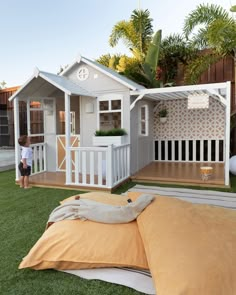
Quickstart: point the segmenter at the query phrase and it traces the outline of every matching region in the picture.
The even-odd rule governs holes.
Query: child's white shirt
[[[27,166],[32,166],[32,148],[30,147],[23,147],[22,145],[21,149],[22,147],[21,153],[21,157],[22,159],[26,159],[26,162]]]

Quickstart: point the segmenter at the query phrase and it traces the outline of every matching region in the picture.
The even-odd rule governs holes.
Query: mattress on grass
[[[154,200],[139,216],[136,221],[125,224],[105,224],[88,221],[74,220],[66,220],[58,222],[49,227],[21,263],[20,268],[30,267],[36,269],[52,268],[57,269],[74,269],[108,267],[129,267],[141,269],[149,269],[153,279],[157,295],[180,295],[185,294],[192,295],[207,294],[222,295],[236,295],[236,211],[207,205],[194,204],[174,198],[156,196]],[[89,193],[88,197],[108,204],[112,198],[113,204],[125,205],[128,197],[135,200],[141,193],[128,193],[127,197],[98,193]],[[87,197],[84,193],[81,197]]]

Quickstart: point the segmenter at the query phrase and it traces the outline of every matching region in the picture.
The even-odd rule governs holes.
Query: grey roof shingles
[[[40,71],[39,74],[40,77],[45,78],[49,82],[53,82],[53,85],[57,86],[60,89],[66,92],[69,92],[69,94],[83,95],[86,96],[94,96],[86,90],[82,88],[77,84],[73,82],[65,77],[50,73],[42,71]]]

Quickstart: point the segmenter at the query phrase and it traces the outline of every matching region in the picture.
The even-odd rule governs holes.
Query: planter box
[[[160,117],[160,122],[163,123],[161,124],[166,123],[167,119],[167,117]]]
[[[118,146],[116,145],[121,145],[127,143],[128,139],[128,136],[126,135],[122,135],[124,136],[93,136],[93,146],[104,146],[113,145],[111,144]]]

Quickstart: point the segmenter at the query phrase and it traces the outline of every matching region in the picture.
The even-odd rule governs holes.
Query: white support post
[[[168,142],[169,141],[165,140],[165,161],[168,161]]]
[[[215,140],[215,162],[219,162],[219,145],[220,141],[219,140]]]
[[[107,185],[106,183],[107,186],[112,188],[113,184],[113,173],[112,169],[113,157],[113,145],[109,145],[107,149],[106,158],[106,171],[107,173],[106,172]]]
[[[66,184],[70,184],[72,179],[71,174],[72,173],[71,168],[71,152],[69,148],[70,148],[70,109],[70,97],[69,95],[65,93],[65,138],[66,164]]]
[[[212,157],[211,154],[212,156],[212,151],[211,140],[209,140],[207,141],[208,145],[208,153],[207,158],[208,162],[211,162]]]
[[[162,141],[160,139],[158,142],[158,160],[161,161],[162,160],[161,155],[161,145]]]
[[[171,161],[175,161],[175,142],[173,139],[171,142]]]
[[[18,139],[20,136],[20,128],[19,123],[20,125],[19,116],[19,101],[17,96],[14,100],[14,120],[15,126],[14,130],[15,142],[15,155],[16,177],[16,181],[18,181],[20,177],[19,170],[17,166],[20,161],[20,148],[18,143]]]
[[[182,160],[182,142],[180,139],[178,142],[178,161],[181,162]]]
[[[126,176],[130,176],[130,145],[128,145],[127,148],[127,165],[126,163],[127,167],[127,172]]]
[[[193,152],[193,157],[192,161],[195,162],[196,162],[196,140],[194,140],[192,141],[193,147],[193,151],[192,154]]]
[[[79,168],[78,170],[79,166],[78,164],[79,162],[79,151],[75,151],[75,173],[74,171],[75,175],[75,183],[78,184],[79,182]]]
[[[204,160],[204,141],[202,140],[200,140],[200,162],[203,162]]]
[[[103,168],[102,164],[103,166],[102,161],[102,152],[99,151],[98,154],[97,161],[98,165],[97,163],[98,167],[98,185],[102,185],[103,183]]]
[[[94,167],[95,159],[95,155],[94,151],[90,151],[89,159],[90,161],[90,184],[93,185],[94,185],[94,171],[95,171]]]
[[[43,148],[43,153],[44,165],[44,169],[42,170],[47,171],[47,167],[48,169],[47,164],[47,145],[45,144]]]
[[[189,140],[186,140],[185,143],[185,148],[186,146],[185,151],[185,161],[188,162],[189,160]]]
[[[226,85],[226,100],[225,119],[225,185],[229,185],[229,167],[230,149],[230,114],[231,96],[231,82],[227,82]]]
[[[134,108],[137,102],[143,98],[144,94],[142,94],[138,96],[133,102],[130,106],[130,111]]]

